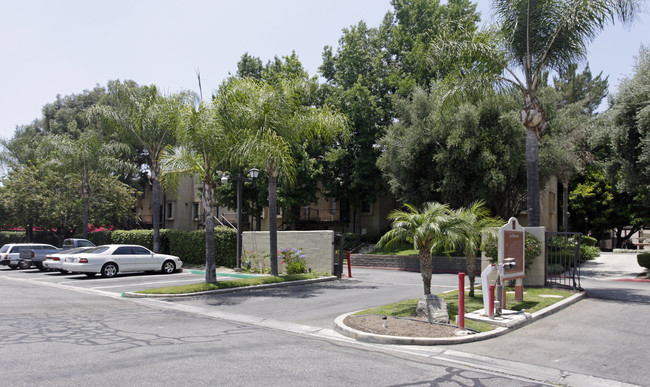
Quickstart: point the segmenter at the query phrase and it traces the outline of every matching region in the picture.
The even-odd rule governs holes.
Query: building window
[[[198,221],[199,219],[199,204],[198,202],[194,202],[193,204],[192,202],[192,218],[194,221]]]
[[[174,219],[173,212],[174,207],[173,204],[175,203],[171,202],[167,202],[166,205],[166,209],[165,216],[167,220],[172,220]]]

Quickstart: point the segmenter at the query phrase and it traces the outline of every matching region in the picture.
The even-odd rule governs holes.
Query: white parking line
[[[135,278],[134,276],[119,276],[119,275],[110,279],[101,277],[93,278],[89,278],[83,279],[83,283],[89,283],[101,281],[106,281],[108,280],[112,282],[116,282],[120,280],[127,280]],[[70,281],[58,282],[60,284],[65,284],[63,285],[72,284],[80,284],[79,280]],[[141,276],[137,276],[137,278],[150,278],[160,277],[160,275],[145,275]],[[196,277],[195,275],[191,274],[180,273],[173,276],[176,278],[181,276],[186,277],[190,275]]]
[[[160,281],[150,282],[140,283],[140,282],[132,284],[134,286],[149,285],[156,284],[171,283],[192,282],[197,283],[201,283],[200,279],[196,278],[188,280],[180,280]],[[123,287],[128,286],[128,284],[122,284],[120,285],[105,286],[97,287],[91,287],[91,289],[105,289]]]

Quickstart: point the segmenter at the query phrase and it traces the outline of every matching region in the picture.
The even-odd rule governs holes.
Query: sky
[[[236,72],[236,64],[245,52],[261,58],[263,62],[295,52],[310,75],[318,75],[324,46],[329,45],[336,48],[343,29],[362,21],[372,27],[378,26],[391,7],[390,0],[220,0],[122,0],[100,1],[76,0],[0,0],[0,139],[13,137],[16,126],[28,124],[40,117],[43,105],[55,101],[57,95],[78,94],[97,85],[105,86],[109,80],[133,80],[142,85],[155,84],[167,94],[189,89],[198,91],[196,73],[200,72],[204,93],[215,90],[228,74]],[[609,77],[610,93],[614,93],[621,79],[631,76],[639,48],[650,43],[650,17],[646,12],[632,27],[610,26],[589,46],[588,59],[593,75],[601,73]],[[480,0],[478,6],[483,22],[491,21],[490,1]]]

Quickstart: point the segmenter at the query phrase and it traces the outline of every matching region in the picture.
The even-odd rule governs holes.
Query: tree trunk
[[[540,185],[538,168],[539,158],[539,147],[537,133],[534,129],[527,128],[526,133],[526,160],[527,182],[527,196],[528,226],[531,227],[536,227],[540,225]]]
[[[467,275],[469,282],[470,286],[469,297],[474,297],[474,286],[476,271],[476,257],[474,257],[474,254],[466,253],[465,255],[466,259]]]
[[[215,222],[212,210],[212,188],[209,184],[203,183],[203,193],[202,202],[204,211],[205,219],[206,254],[205,279],[206,283],[216,283],[217,281],[216,271],[215,248],[214,234]]]
[[[565,181],[562,185],[563,185],[563,210],[562,219],[563,231],[567,233],[569,229],[568,224],[568,214],[569,216],[568,207],[569,182]]]
[[[420,265],[420,269],[424,287],[424,295],[431,295],[432,264],[431,252],[427,249],[420,249],[419,253]]]
[[[158,172],[158,167],[157,163],[153,162],[151,170],[152,190],[152,211],[153,233],[153,252],[158,253],[160,249],[160,243],[159,239],[160,235],[160,227],[161,217],[160,204],[161,206],[160,199],[161,191]]]
[[[82,172],[82,177],[81,194],[83,206],[82,213],[82,234],[84,239],[88,239],[88,234],[89,212],[89,205],[90,189],[88,180],[89,180],[88,172],[84,170]]]
[[[362,209],[361,205],[355,205],[355,206],[353,210],[353,232],[357,234],[361,234],[362,230],[361,223],[361,215]]]
[[[277,177],[270,175],[268,177],[269,199],[269,221],[270,257],[271,275],[275,276],[279,275],[278,269],[277,228]]]

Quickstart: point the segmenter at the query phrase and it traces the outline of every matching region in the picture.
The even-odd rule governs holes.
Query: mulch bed
[[[343,322],[349,327],[361,331],[369,333],[392,336],[433,338],[442,337],[454,337],[459,330],[456,326],[452,326],[443,324],[429,323],[427,319],[409,318],[398,318],[390,316],[374,315],[350,315]],[[384,328],[384,321],[383,317],[386,317],[386,327]]]

